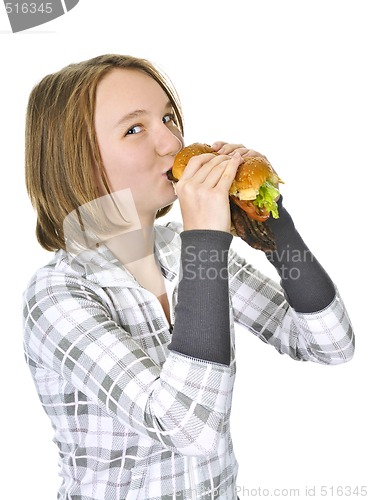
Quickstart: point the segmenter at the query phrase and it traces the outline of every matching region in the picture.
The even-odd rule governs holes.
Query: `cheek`
[[[117,181],[121,181],[130,176],[130,170],[132,166],[132,160],[129,155],[121,150],[116,144],[105,141],[100,141],[99,147],[103,165],[107,177],[112,188]]]
[[[175,128],[172,132],[177,138],[180,141],[181,145],[181,149],[185,147],[185,144],[184,139],[179,129],[177,128]]]
[[[130,187],[134,182],[135,177],[133,171],[130,164],[118,157],[110,157],[108,161],[104,163],[106,174],[108,178],[110,184],[113,189],[120,189]]]

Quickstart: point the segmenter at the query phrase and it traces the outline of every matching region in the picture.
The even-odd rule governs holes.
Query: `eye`
[[[173,122],[176,126],[177,124],[176,118],[174,114],[174,113],[167,113],[162,119],[163,123],[166,124],[170,122]]]
[[[126,132],[126,135],[132,135],[137,134],[142,131],[142,126],[138,125],[136,125],[132,127]]]

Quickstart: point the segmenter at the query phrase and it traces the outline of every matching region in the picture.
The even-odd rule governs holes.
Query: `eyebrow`
[[[115,125],[114,124],[114,128],[118,127],[127,122],[137,118],[143,115],[148,114],[148,111],[143,109],[137,109],[125,115],[117,121]],[[172,103],[168,100],[164,107],[165,111],[173,108]]]
[[[118,127],[126,122],[139,117],[148,112],[142,109],[138,109],[134,111],[125,115],[117,121],[117,122],[114,126],[114,128]]]

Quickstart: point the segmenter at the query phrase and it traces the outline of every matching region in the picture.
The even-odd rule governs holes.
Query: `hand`
[[[210,153],[200,155],[191,158],[181,178],[176,185],[176,190],[182,213],[184,230],[201,229],[209,229],[230,232],[230,226],[229,189],[236,174],[238,167],[243,161],[240,153],[234,152],[233,156],[220,154],[216,156]]]
[[[238,153],[244,158],[249,157],[260,157],[267,158],[259,152],[247,148],[242,144],[232,144],[221,141],[217,141],[211,146],[217,153],[222,154],[230,155],[231,156]]]
[[[211,147],[219,154],[226,154],[231,156],[238,153],[245,159],[248,157],[261,157],[269,161],[266,156],[254,150],[248,149],[242,144],[232,144],[221,141],[216,141]],[[272,171],[277,175],[278,175],[274,169],[271,164]],[[284,183],[281,180],[279,181]]]

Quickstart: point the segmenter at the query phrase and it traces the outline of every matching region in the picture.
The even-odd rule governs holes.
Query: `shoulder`
[[[67,255],[65,251],[61,250],[55,252],[52,258],[44,265],[38,268],[31,276],[27,284],[26,289],[27,290],[36,285],[35,284],[45,280],[52,275],[60,273],[61,269],[67,267],[68,263]]]
[[[54,255],[52,259],[45,265],[36,270],[29,280],[23,292],[23,300],[25,303],[34,304],[54,295],[59,295],[64,290],[69,290],[71,293],[73,289],[89,289],[92,291],[97,288],[97,284],[89,279],[86,272],[86,265],[81,261],[72,258],[68,253],[63,250],[59,250]]]
[[[60,252],[56,252],[51,259],[47,263],[35,270],[28,280],[23,294],[27,294],[28,291],[33,288],[39,288],[38,283],[43,282],[41,281],[47,280],[47,277],[54,272],[57,268],[61,257]]]

